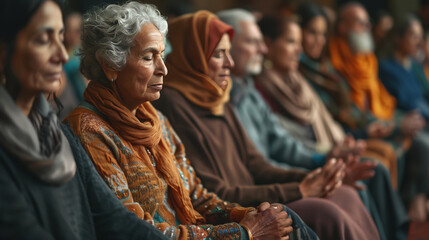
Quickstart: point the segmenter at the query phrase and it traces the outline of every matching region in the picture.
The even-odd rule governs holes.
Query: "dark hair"
[[[46,0],[13,0],[9,1],[0,1],[0,41],[7,44],[14,40],[18,32],[22,30],[28,23],[35,13],[39,8]],[[56,3],[62,8],[63,4],[63,0],[51,0]]]
[[[328,18],[325,12],[320,5],[308,2],[307,2],[300,5],[297,11],[297,13],[299,17],[299,23],[302,29],[306,28],[310,21],[316,17],[320,16],[324,18],[327,24],[329,24]]]
[[[399,19],[399,21],[397,21],[393,29],[394,35],[394,36],[399,37],[400,37],[404,36],[410,27],[413,22],[417,22],[421,24],[421,23],[418,17],[413,14],[409,13]]]
[[[46,0],[5,0],[0,2],[0,44],[2,44],[3,50],[6,51],[5,56],[4,69],[2,74],[4,74],[7,80],[5,84],[5,87],[13,99],[16,99],[21,89],[19,81],[15,76],[11,68],[11,60],[15,50],[15,44],[16,38],[19,32],[26,27],[30,20],[40,7]],[[63,0],[50,0],[56,3],[62,10]],[[63,108],[54,95],[54,99],[60,109]]]
[[[385,17],[391,17],[392,19],[392,15],[388,12],[384,10],[382,10],[378,11],[378,12],[373,19],[372,24],[374,25],[378,24],[381,19]]]
[[[297,22],[294,18],[290,17],[290,18],[285,17],[273,16],[264,16],[258,23],[260,29],[263,35],[273,41],[274,41],[284,33],[285,29],[288,25],[293,23],[297,23]]]

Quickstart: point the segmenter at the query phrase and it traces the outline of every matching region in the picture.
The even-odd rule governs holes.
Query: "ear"
[[[99,62],[101,67],[102,68],[105,75],[110,82],[111,79],[115,80],[117,79],[117,75],[118,75],[116,70],[115,70],[106,64],[102,61]]]

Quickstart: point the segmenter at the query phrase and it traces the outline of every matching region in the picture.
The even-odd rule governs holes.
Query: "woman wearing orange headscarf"
[[[272,166],[258,151],[246,134],[234,112],[229,100],[229,94],[231,86],[230,71],[234,64],[230,54],[231,27],[223,23],[214,15],[205,11],[183,16],[171,21],[169,38],[173,51],[167,56],[166,65],[170,70],[165,82],[166,87],[161,98],[153,104],[170,118],[172,124],[177,130],[188,150],[188,154],[195,169],[208,189],[213,191],[223,198],[245,205],[254,205],[265,201],[286,203],[294,210],[299,211],[305,222],[323,239],[378,239],[378,234],[372,221],[353,189],[345,187],[339,188],[344,174],[344,165],[342,161],[332,160],[322,169],[318,169],[308,174],[299,170],[286,170]],[[347,202],[349,209],[339,202]]]
[[[165,117],[154,109],[150,102],[159,98],[163,83],[163,77],[168,73],[163,61],[164,40],[167,30],[167,23],[153,6],[134,2],[130,2],[123,5],[110,5],[87,15],[83,23],[82,62],[81,71],[91,81],[84,94],[84,102],[70,114],[66,120],[80,140],[99,173],[114,193],[130,211],[155,226],[170,239],[242,239],[251,238],[278,239],[292,232],[291,221],[280,205],[265,203],[260,205],[258,211],[252,208],[244,208],[236,204],[225,202],[204,188],[187,159],[183,145]]]

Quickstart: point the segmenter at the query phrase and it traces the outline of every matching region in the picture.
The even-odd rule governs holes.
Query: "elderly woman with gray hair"
[[[81,72],[91,81],[84,94],[84,100],[65,120],[71,127],[80,140],[99,172],[111,189],[127,208],[139,217],[154,225],[171,239],[288,239],[293,229],[291,223],[300,220],[291,213],[283,211],[283,205],[263,203],[256,209],[242,207],[236,204],[226,202],[206,190],[197,177],[186,156],[184,146],[166,118],[149,103],[159,98],[167,70],[163,60],[164,50],[164,39],[167,32],[167,23],[154,6],[135,2],[130,2],[123,5],[110,5],[103,9],[99,9],[84,16],[81,55]]]

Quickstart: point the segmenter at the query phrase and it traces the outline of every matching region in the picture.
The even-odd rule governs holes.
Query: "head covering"
[[[172,51],[167,57],[166,63],[169,73],[165,78],[164,84],[179,91],[190,101],[198,106],[208,109],[215,115],[221,115],[223,112],[223,105],[229,101],[229,94],[231,87],[231,81],[229,78],[227,87],[224,91],[216,84],[214,80],[209,78],[208,73],[208,61],[222,37],[227,32],[232,40],[233,28],[219,20],[215,15],[207,11],[199,11],[194,14],[188,14],[173,20],[169,24],[169,40],[172,47]]]
[[[152,160],[147,156],[142,158],[155,174],[157,169],[169,186],[169,193],[170,199],[178,218],[182,224],[195,224],[201,217],[193,208],[190,198],[182,181],[170,150],[169,144],[162,135],[161,123],[156,110],[148,101],[138,106],[135,115],[121,103],[116,81],[112,83],[112,87],[108,87],[96,81],[91,81],[84,93],[84,99],[95,107],[109,122],[114,129],[118,131],[119,135],[126,140],[133,144],[134,148],[143,147],[149,150],[154,156],[156,163],[156,170],[152,165]]]
[[[338,36],[331,39],[329,47],[331,60],[332,64],[337,71],[345,77],[349,84],[351,89],[351,97],[353,102],[362,110],[369,108],[376,117],[383,120],[390,120],[393,116],[396,106],[396,100],[391,96],[378,78],[378,62],[376,56],[373,54],[353,54],[346,40]]]

